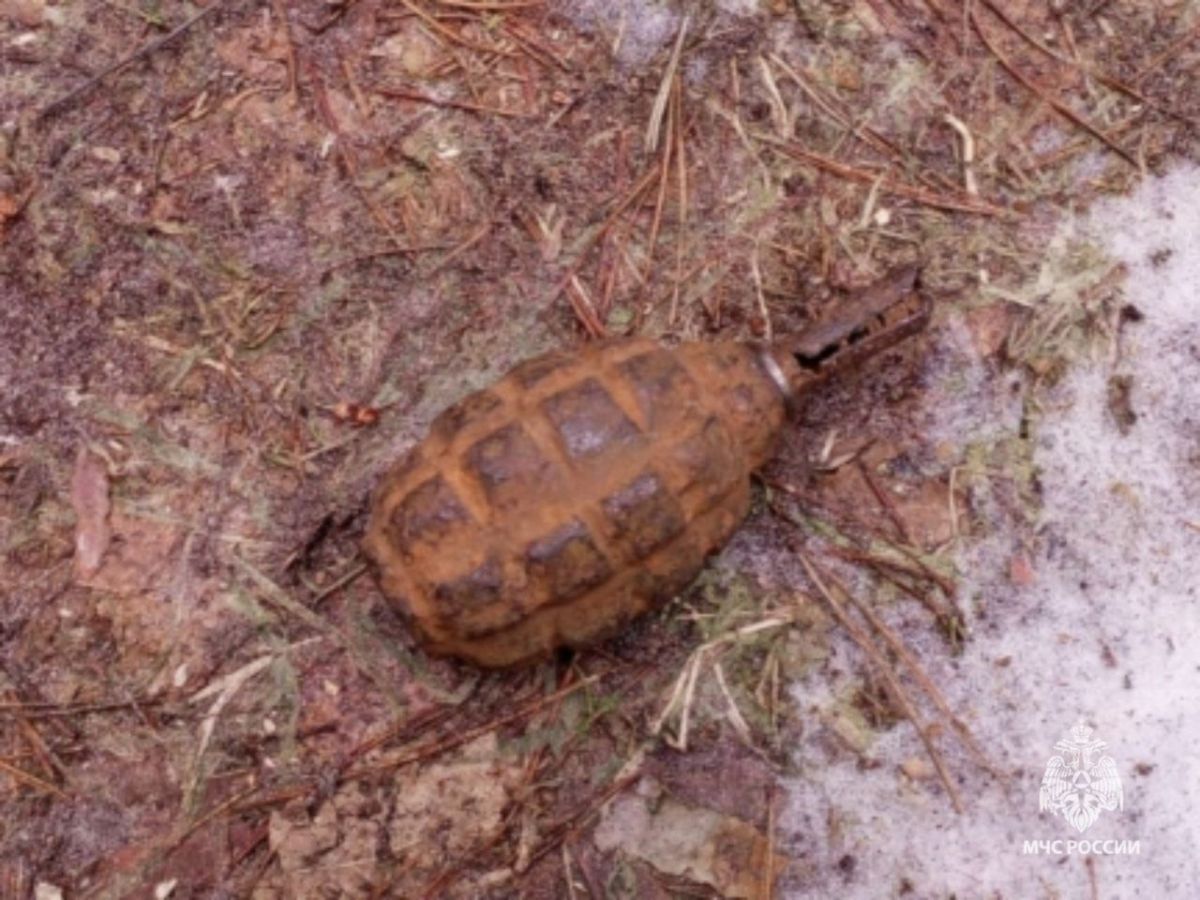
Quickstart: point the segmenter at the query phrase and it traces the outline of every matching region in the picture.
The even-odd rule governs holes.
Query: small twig
[[[953,725],[964,745],[980,766],[993,775],[999,774],[976,742],[969,728],[953,711],[926,671],[893,629],[889,626],[865,603],[845,587],[836,576],[830,574],[829,578],[867,621],[893,651],[944,717]]]
[[[645,190],[652,184],[657,177],[662,177],[663,169],[657,164],[644,174],[628,193],[616,205],[593,235],[589,238],[579,250],[575,259],[552,291],[547,303],[555,300],[568,285],[582,264],[587,253],[598,241],[602,240],[624,212],[639,199]]]
[[[552,49],[544,46],[532,37],[525,33],[523,29],[518,29],[514,22],[506,22],[504,26],[504,32],[512,38],[526,50],[530,57],[548,67],[546,63],[539,58],[539,54],[546,56],[550,61],[551,65],[569,73],[574,72],[571,64]]]
[[[963,813],[962,800],[940,753],[929,734],[929,726],[924,723],[893,667],[888,663],[874,640],[851,619],[839,601],[835,599],[814,565],[804,553],[799,553],[799,558],[806,572],[838,622],[864,653],[882,676],[893,698],[912,724],[925,748],[950,798],[956,812]]]
[[[854,123],[850,113],[836,107],[834,101],[823,95],[811,82],[811,77],[807,72],[803,73],[789,64],[777,54],[771,53],[768,58],[799,86],[815,105],[839,126],[882,153],[900,161],[904,155],[898,146],[878,132],[868,126]]]
[[[355,581],[369,569],[366,563],[360,563],[334,582],[321,590],[310,599],[309,606],[313,608],[317,607],[322,601]]]
[[[262,789],[262,784],[251,784],[250,786],[236,793],[197,819],[164,847],[161,852],[168,853],[181,845],[192,835],[207,824],[242,803]]]
[[[965,195],[957,197],[901,183],[885,176],[880,183],[881,190],[929,207],[978,215],[1010,217],[1016,214],[1012,211]],[[775,147],[787,156],[843,178],[871,185],[880,179],[880,173],[856,168],[834,159],[797,146],[794,142],[784,141],[767,134],[755,133],[754,138]]]
[[[337,152],[352,186],[371,215],[398,249],[405,246],[395,227],[382,208],[378,206],[368,192],[359,182],[357,165],[353,155],[346,145],[346,140],[328,97],[324,84],[319,77],[310,76],[317,107],[326,126],[334,135]]]
[[[478,52],[508,56],[514,55],[510,50],[478,44],[444,25],[413,0],[400,0],[401,4],[435,32],[455,43]]]
[[[434,728],[440,726],[457,713],[457,705],[446,704],[427,708],[411,716],[407,719],[389,726],[379,733],[361,741],[344,754],[343,762],[340,768],[344,770],[350,767],[369,752],[394,740],[412,741]]]
[[[438,5],[472,11],[491,12],[505,12],[542,6],[545,0],[506,0],[506,2],[496,2],[496,0],[484,0],[484,2],[471,2],[471,0],[438,0]]]
[[[675,243],[675,275],[672,287],[671,317],[673,321],[678,308],[680,291],[684,278],[684,249],[687,238],[688,214],[688,198],[687,159],[685,143],[686,128],[683,112],[683,98],[682,79],[677,75],[673,91],[674,113],[674,138],[676,146],[674,156],[677,173],[677,233]]]
[[[601,808],[618,794],[641,778],[641,757],[635,757],[632,766],[627,763],[610,784],[591,798],[580,805],[577,810],[549,826],[546,830],[548,836],[539,847],[530,853],[530,864],[536,862],[577,832],[599,812]]]
[[[645,269],[641,280],[643,284],[650,280],[666,197],[668,189],[670,165],[675,143],[668,133],[668,139],[663,142],[659,169],[661,173],[650,230],[647,242]],[[668,104],[666,129],[669,133],[675,124],[675,104]]]
[[[512,118],[528,118],[531,114],[519,111],[489,106],[472,102],[437,98],[421,93],[397,88],[385,87],[375,87],[374,93],[393,98],[428,104],[441,108],[450,108],[485,114],[489,114]]]
[[[1167,61],[1177,56],[1180,50],[1189,43],[1200,36],[1200,20],[1194,26],[1174,41],[1163,51],[1153,58],[1134,75],[1133,84],[1137,84]]]
[[[298,105],[299,101],[297,66],[297,53],[292,36],[291,29],[284,0],[271,0],[272,9],[281,27],[287,49],[287,67],[289,96],[292,106]]]
[[[8,775],[18,782],[54,796],[63,800],[68,800],[69,796],[53,784],[27,772],[0,759],[0,772]]]
[[[205,7],[166,34],[136,50],[108,66],[62,97],[52,102],[38,113],[37,120],[41,121],[53,115],[95,87],[108,77],[140,59],[152,54],[181,36],[195,25],[215,11],[223,7],[228,0],[213,0],[210,6]]]
[[[774,787],[769,785],[766,790],[768,796],[767,805],[767,849],[760,891],[760,897],[766,900],[772,896],[776,869],[774,864],[776,840],[775,830],[776,822],[776,797]]]
[[[992,0],[982,0],[985,6],[1028,44],[1048,57],[1061,63],[1078,69],[1106,86],[1135,100],[1149,108],[1196,127],[1196,121],[1167,107],[1145,94],[1135,86],[1142,76],[1138,73],[1132,85],[1057,52],[1039,40],[1010,16]],[[1194,38],[1196,33],[1200,33],[1200,28],[1180,39],[1184,44]],[[1062,22],[1066,35],[1070,36],[1071,32],[1065,18]]]
[[[389,760],[349,768],[339,777],[339,782],[360,778],[383,772],[389,772],[429,757],[436,756],[468,743],[483,735],[528,717],[543,708],[559,701],[571,694],[598,681],[602,675],[593,675],[536,700],[512,713],[488,721],[476,727],[457,732],[446,738],[428,743]]]
[[[62,718],[96,713],[135,710],[139,707],[163,703],[162,698],[136,698],[125,701],[89,704],[61,704],[48,702],[26,703],[0,703],[0,715],[15,713],[31,719]]]
[[[889,569],[912,578],[928,581],[934,584],[948,597],[955,598],[957,591],[953,582],[931,568],[901,545],[892,545],[896,551],[903,554],[915,567],[910,567],[899,561],[864,552],[851,547],[838,547],[835,552],[852,561],[864,562],[882,569]],[[940,609],[931,606],[931,611],[938,615],[958,614],[953,610]]]
[[[483,239],[491,229],[492,223],[489,219],[482,226],[451,250],[426,273],[426,277],[430,277],[442,270],[473,246]]]
[[[906,523],[896,507],[893,500],[878,483],[860,457],[855,460],[857,469],[874,496],[897,530],[898,534],[905,543],[915,547],[915,543]]]
[[[477,727],[458,732],[448,737],[427,742],[415,749],[379,763],[346,766],[335,774],[334,786],[401,768],[440,755],[472,741],[482,735],[524,719],[577,691],[592,684],[609,674],[605,672],[585,678],[544,697],[534,700],[508,715],[490,720]],[[248,803],[244,802],[227,811],[232,815],[240,815],[255,810],[289,802],[329,786],[328,782],[309,778],[300,783],[282,787]],[[380,740],[372,740],[368,745],[371,749],[380,744]],[[383,740],[389,739],[394,735],[390,732],[383,735]],[[354,752],[359,753],[366,751],[361,747]]]
[[[1073,124],[1090,134],[1140,172],[1142,167],[1134,156],[1124,149],[1109,135],[1070,108],[1067,104],[1053,96],[1027,76],[1010,61],[989,38],[981,24],[978,16],[972,10],[970,17],[973,28],[984,44],[1002,66],[1011,76],[1028,90]]]
[[[331,264],[322,272],[320,278],[324,279],[337,270],[365,261],[392,256],[403,255],[412,255],[441,250],[452,250],[454,245],[443,243],[406,246],[396,246],[353,256]]]
[[[42,737],[38,731],[26,716],[18,714],[16,718],[25,739],[32,749],[32,753],[39,761],[47,777],[53,780],[59,780],[66,781],[66,767]]]

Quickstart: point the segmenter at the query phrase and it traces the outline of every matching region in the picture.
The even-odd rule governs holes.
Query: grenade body
[[[734,343],[687,344],[671,349],[641,338],[597,343],[573,354],[551,353],[523,362],[492,386],[465,398],[435,419],[427,437],[389,471],[376,495],[364,547],[385,595],[397,606],[429,652],[463,658],[485,667],[502,667],[545,656],[559,646],[580,646],[612,634],[626,622],[685,588],[746,517],[750,502],[749,473],[766,461],[785,418],[785,385],[796,376],[793,358]]]

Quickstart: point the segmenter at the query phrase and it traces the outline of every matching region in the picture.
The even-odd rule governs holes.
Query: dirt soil
[[[831,753],[857,756],[869,734],[917,725],[932,747],[921,788],[949,807],[962,780],[992,777],[967,753],[946,767],[937,746],[967,741],[932,686],[906,676],[904,653],[871,625],[871,604],[912,606],[911,629],[939,636],[928,652],[953,656],[966,640],[953,552],[986,526],[970,503],[971,447],[928,433],[914,411],[957,385],[931,376],[947,357],[951,317],[995,385],[1021,372],[1015,402],[1036,418],[1039,397],[1121,310],[1121,272],[1084,250],[1065,256],[1051,292],[1038,282],[1047,240],[1063,215],[1198,150],[1200,13],[1196,3],[1134,0],[1073,4],[940,0],[679,3],[432,0],[178,4],[0,0],[0,897],[760,897],[799,895],[813,877],[801,845],[824,837],[781,832],[782,780],[803,769],[790,750],[799,734],[825,733]],[[688,591],[608,644],[516,671],[489,673],[423,655],[373,585],[358,550],[372,486],[442,408],[535,352],[633,333],[664,339],[769,339],[795,331],[833,300],[903,263],[917,263],[938,311],[927,333],[811,399],[756,484],[755,510],[733,543]],[[854,690],[820,716],[788,700],[793,679],[827,671],[831,633],[863,637]],[[1031,531],[1039,487],[1019,435],[985,462],[1009,473],[996,515]]]

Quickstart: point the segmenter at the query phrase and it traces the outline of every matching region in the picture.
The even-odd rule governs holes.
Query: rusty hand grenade
[[[563,645],[578,647],[616,632],[624,623],[685,588],[742,522],[750,506],[750,474],[768,460],[787,411],[811,385],[923,328],[930,306],[917,289],[915,269],[892,274],[797,336],[768,347],[734,343],[684,343],[671,349],[640,337],[595,343],[573,353],[553,352],[524,361],[490,387],[469,395],[437,416],[426,438],[388,472],[376,494],[364,546],[383,592],[400,610],[427,651],[497,668],[541,657]]]

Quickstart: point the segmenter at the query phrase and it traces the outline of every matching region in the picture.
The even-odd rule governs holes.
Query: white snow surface
[[[614,55],[620,64],[629,68],[643,66],[675,40],[682,17],[673,5],[661,0],[579,0],[564,9],[579,28],[599,32],[613,49]]]
[[[962,604],[973,617],[971,638],[960,658],[952,657],[912,609],[891,615],[957,711],[965,718],[1004,778],[989,777],[945,736],[941,741],[964,798],[965,812],[956,815],[935,777],[915,783],[897,771],[903,761],[926,758],[910,724],[890,729],[869,752],[881,765],[867,768],[829,738],[814,714],[831,700],[830,671],[861,668],[861,655],[847,643],[837,649],[833,664],[797,685],[793,696],[811,727],[795,754],[803,775],[790,781],[788,808],[780,826],[796,868],[789,898],[1179,898],[1200,898],[1200,305],[1200,169],[1186,165],[1159,179],[1148,179],[1129,197],[1105,201],[1068,225],[1129,267],[1124,297],[1145,317],[1122,327],[1119,355],[1076,366],[1052,394],[1036,425],[1034,457],[1044,494],[1037,527],[1019,532],[1000,522],[988,536],[965,541],[958,559]],[[1106,744],[1123,784],[1123,809],[1105,812],[1081,835],[1061,818],[1039,810],[1039,786],[1056,743],[1079,721]],[[964,442],[978,438],[982,421],[1017,426],[1008,392],[984,389],[978,367],[967,372],[969,402],[931,414],[940,438],[959,431]],[[1108,408],[1107,380],[1114,374],[1132,375],[1136,424],[1122,436]],[[1023,852],[1028,841],[1138,842],[1138,853]],[[1028,552],[1035,581],[1020,587],[1008,575],[1015,551]]]

